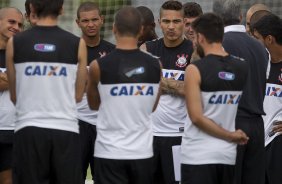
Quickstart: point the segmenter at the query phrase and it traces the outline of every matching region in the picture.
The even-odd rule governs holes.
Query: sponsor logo
[[[234,80],[235,78],[235,74],[228,72],[219,72],[218,75],[219,78],[225,80]]]
[[[113,96],[146,96],[153,96],[154,94],[154,90],[152,86],[140,85],[132,85],[130,86],[115,86],[111,88],[110,93]]]
[[[67,71],[66,67],[52,66],[27,66],[25,69],[25,75],[30,76],[67,76]]]
[[[209,100],[208,103],[211,104],[238,104],[241,97],[241,95],[227,94],[218,94],[216,95],[212,95]]]
[[[188,63],[187,61],[188,55],[186,54],[187,55],[183,54],[181,55],[177,55],[178,58],[176,62],[176,66],[180,67],[181,68],[186,67]]]
[[[162,74],[163,72],[163,77],[166,78],[174,79],[175,80],[184,81],[184,72],[176,71],[163,71]]]
[[[266,90],[266,96],[267,96],[282,97],[282,88],[278,87],[267,87]]]
[[[134,75],[144,74],[143,73],[145,72],[145,68],[143,67],[140,67],[136,68],[125,73],[126,76],[130,78],[131,77]]]
[[[41,52],[54,52],[56,50],[56,46],[52,44],[46,44],[40,43],[42,44],[35,44],[34,47],[35,50]]]

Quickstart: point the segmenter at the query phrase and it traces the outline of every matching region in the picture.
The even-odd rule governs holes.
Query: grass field
[[[88,167],[87,174],[87,180],[92,180],[92,175],[91,174],[90,167]]]

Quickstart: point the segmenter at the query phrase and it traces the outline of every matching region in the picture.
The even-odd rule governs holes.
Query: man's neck
[[[271,62],[276,63],[282,62],[282,46],[277,46],[269,50],[271,57]]]
[[[36,25],[41,26],[56,26],[58,22],[58,19],[50,16],[46,16],[48,17],[44,17],[38,18],[38,19],[36,23]]]
[[[212,54],[214,55],[223,56],[227,56],[228,54],[223,48],[221,43],[211,43],[213,44],[208,44],[208,45],[205,49],[204,47],[205,56]]]
[[[133,37],[120,37],[116,39],[116,48],[118,49],[127,50],[131,50],[139,48],[137,46],[138,39]]]
[[[5,40],[7,39],[1,35],[0,36],[0,50],[6,49],[7,41],[9,40]]]
[[[82,37],[85,41],[87,46],[92,47],[94,47],[100,44],[100,35],[99,34],[93,37],[91,37],[84,35],[82,35]]]
[[[180,37],[180,38],[174,41],[168,40],[168,39],[164,37],[164,43],[166,47],[177,47],[178,46],[183,42],[184,38],[185,37]]]

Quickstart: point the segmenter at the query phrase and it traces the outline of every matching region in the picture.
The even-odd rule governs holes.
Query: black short
[[[0,130],[0,172],[11,169],[12,167],[13,143],[13,139],[14,131],[10,130]]]
[[[280,135],[276,137],[275,138],[266,148],[266,184],[282,184],[282,141],[282,135]]]
[[[97,133],[96,130],[96,126],[88,123],[81,120],[79,120],[79,124],[80,132],[79,136],[80,138],[81,151],[82,161],[82,170],[83,178],[86,179],[88,166],[90,165],[91,175],[92,173],[92,177],[93,181],[95,177],[94,174],[95,174],[94,169],[94,147]]]
[[[264,131],[264,123],[262,117],[246,118],[240,117],[236,117],[236,129],[240,129],[244,131],[248,135],[249,139],[248,144],[241,146],[237,146],[237,153],[235,170],[235,174],[236,184],[265,184],[265,150],[264,143],[265,145],[264,136],[265,136]]]
[[[170,137],[154,136],[153,145],[154,152],[153,163],[154,184],[178,184],[179,182],[175,180],[174,168],[172,150],[172,146],[179,145],[181,145],[182,138],[181,136],[175,137]]]
[[[79,136],[77,133],[59,130],[34,127],[27,127],[20,130],[15,133],[14,150],[14,159],[13,182],[16,184],[29,184],[33,183],[40,184],[50,183],[55,184],[60,184],[64,183],[69,184],[77,184],[82,182],[80,153]]]
[[[217,164],[195,165],[192,165],[182,164],[181,167],[181,184],[233,184],[234,180],[234,169],[235,167],[233,165]]]
[[[151,184],[153,183],[152,176],[152,158],[145,159],[129,160],[120,160],[110,159],[96,158],[95,156],[95,172],[96,170],[95,178],[96,176],[95,184]]]

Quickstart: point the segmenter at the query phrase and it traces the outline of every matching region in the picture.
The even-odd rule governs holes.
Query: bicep
[[[185,97],[187,109],[189,115],[192,121],[193,122],[201,116],[202,116],[202,103],[200,85],[200,75],[199,71],[195,65],[189,65],[186,70],[185,73],[185,77],[184,88],[186,96]]]

